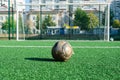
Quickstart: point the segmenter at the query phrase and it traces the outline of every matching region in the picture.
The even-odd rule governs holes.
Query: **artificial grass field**
[[[54,44],[57,41],[52,41],[46,40],[48,41],[0,41],[0,80],[120,80],[120,42],[95,42],[85,41],[87,42],[81,41],[69,41],[73,48],[75,54],[66,62],[64,62],[54,61],[54,60],[51,55],[51,49]]]

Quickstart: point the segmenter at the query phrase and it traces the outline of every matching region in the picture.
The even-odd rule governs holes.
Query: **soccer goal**
[[[34,39],[64,39],[81,40],[102,40],[109,41],[110,31],[109,32],[110,13],[110,3],[106,2],[98,2],[82,1],[74,2],[76,1],[71,2],[67,2],[67,1],[65,2],[61,2],[57,3],[55,2],[49,3],[45,3],[33,4],[35,3],[29,4],[25,4],[17,5],[17,34],[17,40]],[[84,13],[86,14],[85,15],[81,15],[83,13],[81,13],[77,15],[77,9],[78,9]],[[89,21],[87,21],[87,18],[89,18]],[[86,15],[87,15],[87,17],[85,16]]]

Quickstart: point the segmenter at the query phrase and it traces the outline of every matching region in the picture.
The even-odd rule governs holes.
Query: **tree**
[[[28,29],[32,29],[34,26],[34,24],[32,20],[27,20],[27,27]]]
[[[89,20],[88,29],[92,29],[96,27],[99,23],[98,17],[92,13],[90,13],[88,14]]]
[[[2,29],[7,30],[9,29],[8,24],[8,19],[3,23],[2,24]],[[12,23],[12,18],[13,17],[10,17],[10,27],[12,30],[12,25],[13,23],[13,30],[16,26],[16,21],[14,19]]]
[[[110,8],[110,26],[114,25],[113,24],[113,20],[114,14],[112,10]],[[102,16],[102,24],[105,25],[105,18],[107,17],[104,17],[108,15],[104,12],[104,14]]]
[[[36,20],[36,28],[39,29],[39,25],[40,17],[38,13]]]
[[[34,24],[32,20],[27,20],[26,25],[26,33],[35,33],[33,31],[35,28]]]
[[[120,21],[116,19],[116,20],[113,21],[113,26],[112,24],[113,28],[120,28]]]
[[[88,18],[87,13],[79,8],[77,8],[75,12],[75,14],[74,23],[73,21],[74,25],[78,26],[83,30],[87,30],[88,28],[89,20],[89,16]]]
[[[45,18],[42,24],[42,28],[45,29],[48,27],[46,26],[56,26],[56,23],[52,21],[52,17],[49,15],[47,16],[45,16]]]

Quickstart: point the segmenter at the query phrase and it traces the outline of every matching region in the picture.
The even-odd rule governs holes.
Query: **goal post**
[[[23,4],[17,5],[17,22],[16,35],[16,39],[19,40],[25,40],[25,38],[27,34],[25,30],[26,26],[25,23],[27,23],[24,18],[25,16],[23,14],[25,10],[27,12],[26,8],[23,10],[19,10],[20,7],[23,6],[21,7],[25,6],[23,7],[30,6],[34,6],[39,7],[38,14],[39,14],[39,18],[41,18],[38,20],[43,20],[42,18],[44,17],[40,14],[46,15],[45,10],[44,12],[41,7],[41,6],[45,7],[45,6],[54,6],[52,7],[57,6],[61,6],[65,5],[67,6],[66,11],[66,13],[69,9],[69,6],[73,6],[73,7],[75,6],[76,8],[76,6],[81,8],[81,4],[83,8],[84,6],[88,5],[92,6],[95,5],[97,8],[94,8],[94,10],[96,9],[99,13],[96,15],[98,15],[99,21],[99,25],[98,27],[100,32],[97,32],[97,29],[96,32],[93,34],[97,35],[97,33],[100,38],[104,37],[103,38],[103,40],[108,41],[109,41],[110,35],[110,3],[106,2],[87,2],[71,3],[67,2],[62,4],[60,3],[53,3],[49,4],[45,3],[35,4]],[[63,11],[64,14],[64,10],[60,9],[54,9],[53,7],[53,9],[49,9],[49,7],[48,8],[48,12],[49,11],[51,10],[51,14],[59,15],[60,16],[60,15]],[[101,13],[100,14],[100,9],[99,11],[98,8],[98,6],[102,6],[103,12],[105,12],[105,21],[104,23],[106,24],[102,25],[104,27],[101,27],[102,22],[100,20],[102,20],[101,17],[103,13]],[[41,24],[42,21],[37,22],[39,23],[39,25],[38,23],[39,27],[37,30],[36,28],[32,30],[35,30],[35,34],[37,33],[41,35],[43,33],[41,32],[42,22]],[[22,16],[22,27],[20,27],[20,14],[19,16],[20,12]],[[59,21],[56,22],[57,26],[58,26],[62,26],[61,23],[62,25],[62,20],[60,24],[61,25],[59,25]],[[33,29],[37,24],[35,20],[34,23],[35,24],[30,23],[32,24],[30,25],[34,25]],[[30,12],[34,14],[32,15],[35,15],[37,12],[37,10],[35,14],[34,10]],[[52,12],[52,10],[57,10],[55,11],[57,12]],[[34,33],[33,31],[31,34],[31,36],[33,32]],[[29,13],[30,11],[30,10],[28,11]],[[59,17],[59,18],[63,18],[61,17]],[[86,10],[88,9],[83,9]],[[56,13],[58,12],[59,14]],[[57,18],[56,15],[55,17]],[[104,30],[101,29],[103,28]],[[43,12],[42,14],[42,10]],[[69,12],[68,14],[70,14]],[[34,18],[34,16],[32,17]],[[21,32],[20,30],[21,28]],[[102,9],[101,11],[102,12]],[[69,18],[69,15],[68,16]],[[67,18],[66,19],[67,21]],[[46,33],[47,35],[47,32]]]
[[[16,39],[17,41],[21,40],[25,40],[25,30],[24,27],[25,29],[24,24],[24,17],[23,19],[24,15],[20,13],[22,12],[18,10],[20,9],[17,9],[17,18],[16,16],[17,20],[16,35]]]

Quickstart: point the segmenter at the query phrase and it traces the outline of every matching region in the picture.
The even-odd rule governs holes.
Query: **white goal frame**
[[[86,5],[84,4],[89,5],[107,5],[107,24],[106,25],[107,31],[106,35],[107,33],[107,38],[103,40],[108,41],[110,40],[110,3],[108,2],[93,2],[85,1],[81,2],[81,1],[78,3],[69,3],[67,2],[63,4],[57,3],[53,4],[55,3],[48,4],[46,3],[32,4],[34,3],[30,4],[17,4],[17,26],[16,31],[17,29],[16,34],[16,39],[18,42],[19,38],[19,24],[18,26],[19,22],[19,18],[18,20],[19,12],[19,7],[22,6],[31,6],[29,5],[36,6],[47,6],[51,5],[49,6],[56,5],[68,5],[66,6],[73,5]]]

